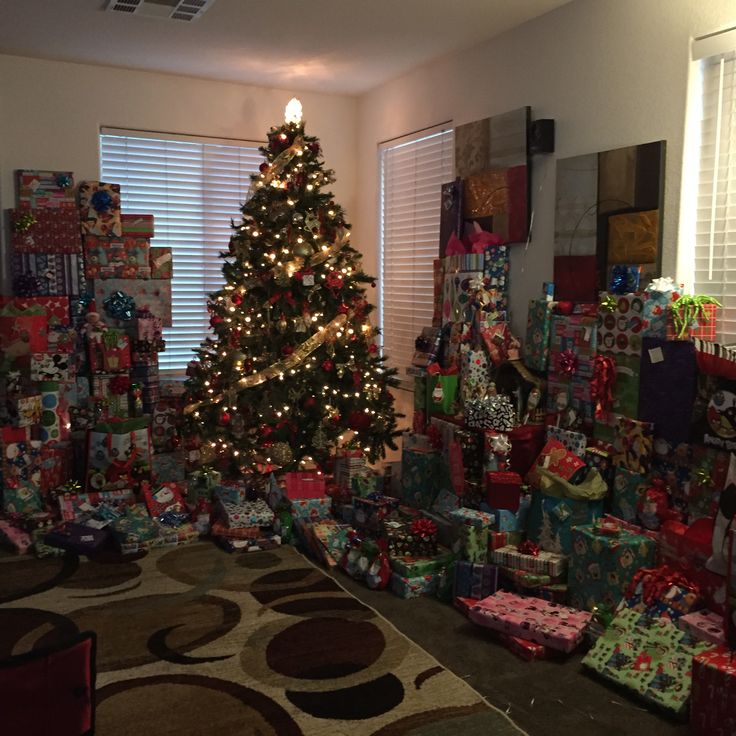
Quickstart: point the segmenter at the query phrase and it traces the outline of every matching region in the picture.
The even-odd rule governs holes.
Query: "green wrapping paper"
[[[532,299],[529,303],[526,337],[523,346],[524,363],[529,368],[541,371],[546,371],[549,357],[550,334],[554,303],[545,299]]]
[[[622,467],[616,467],[613,488],[612,515],[631,523],[637,519],[637,507],[640,499],[650,484],[646,476]]]
[[[403,502],[415,508],[430,509],[437,496],[441,490],[452,490],[448,464],[443,456],[436,452],[423,451],[418,449],[403,450],[401,473],[402,497]]]
[[[410,578],[438,573],[449,566],[455,559],[455,555],[448,550],[441,550],[436,556],[430,557],[423,557],[405,556],[391,557],[390,561],[391,569],[402,577]]]
[[[679,629],[666,619],[658,618],[648,618],[628,608],[619,614],[583,660],[583,664],[608,679],[643,697],[646,701],[662,707],[678,715],[683,714],[687,708],[691,690],[692,657],[712,647],[710,643],[697,641],[689,633]]]

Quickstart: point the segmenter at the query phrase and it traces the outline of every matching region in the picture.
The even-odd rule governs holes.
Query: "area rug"
[[[439,736],[448,734],[517,736],[523,732],[500,711],[389,624],[288,546],[271,552],[230,555],[208,543],[198,544],[126,557],[106,555],[90,561],[74,557],[35,559],[3,559],[0,563],[0,658],[59,642],[79,631],[97,631],[97,736],[236,734],[268,736]]]

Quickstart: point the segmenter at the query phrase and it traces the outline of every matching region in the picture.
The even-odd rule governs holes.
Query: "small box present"
[[[692,697],[690,711],[690,732],[695,736],[714,736],[718,734],[736,734],[736,663],[732,650],[725,646],[720,646],[714,649],[696,654],[692,662]]]
[[[73,253],[42,253],[12,252],[11,257],[11,275],[14,280],[25,273],[36,277],[37,283],[33,293],[40,296],[65,296],[70,297],[77,296],[85,292],[88,285],[84,274],[83,259],[81,254]]]
[[[184,498],[184,486],[174,482],[157,483],[155,486],[145,480],[141,485],[142,494],[149,512],[152,517],[158,517],[169,511],[181,512],[186,509]]]
[[[722,646],[726,644],[726,638],[724,628],[724,621],[723,616],[706,609],[691,612],[681,616],[677,620],[677,626],[682,630],[687,632],[694,638],[700,641],[708,642],[717,646]]]
[[[331,518],[332,499],[328,496],[324,496],[317,498],[309,498],[293,499],[291,502],[291,512],[294,518],[304,518],[313,521],[317,521],[326,520]]]
[[[549,650],[544,645],[514,636],[503,636],[503,640],[507,648],[522,659],[529,662],[541,659],[547,659],[549,656]]]
[[[403,577],[410,578],[439,573],[452,564],[455,558],[454,554],[448,550],[439,549],[437,555],[425,556],[399,555],[390,557],[390,564],[393,571]]]
[[[326,495],[326,480],[324,475],[320,472],[315,471],[313,472],[291,472],[285,474],[285,483],[286,497],[290,499],[300,499],[321,498]]]
[[[236,505],[247,502],[248,488],[245,482],[241,481],[224,481],[213,488],[212,495],[213,499]]]
[[[521,499],[521,489],[522,481],[521,476],[516,473],[510,471],[486,472],[486,491],[487,503],[491,508],[500,510],[505,509],[515,513],[519,510]]]
[[[515,636],[564,652],[572,652],[582,641],[585,628],[591,619],[592,614],[531,597],[524,597],[504,591],[498,592],[482,600],[471,608],[469,616],[474,623],[508,635]]]
[[[494,524],[496,520],[493,514],[483,511],[467,508],[460,508],[453,511],[449,514],[449,519],[459,525],[465,525],[474,527],[478,529],[490,529]]]
[[[525,365],[530,368],[541,371],[546,371],[549,358],[549,346],[554,303],[545,299],[534,299],[529,302],[526,337],[523,346],[523,357]]]
[[[122,229],[120,213],[120,185],[95,181],[84,181],[79,186],[79,204],[82,233],[86,235],[107,236],[122,236]]]
[[[32,353],[30,360],[30,377],[32,381],[67,381],[73,378],[74,368],[71,355],[62,353],[48,353]]]
[[[572,314],[574,315],[555,315],[552,319],[550,339],[550,347],[549,370],[558,376],[577,377],[589,380],[593,375],[594,358],[597,352],[597,320],[593,317]]]
[[[436,525],[428,518],[418,518],[410,522],[398,521],[384,521],[384,533],[388,542],[388,554],[392,557],[401,556],[430,557],[437,554],[438,542],[437,537],[438,531]]]
[[[156,279],[171,279],[173,274],[173,260],[172,249],[168,247],[161,247],[155,246],[150,248],[149,259],[151,278]]]
[[[716,304],[703,304],[699,310],[696,318],[689,324],[683,324],[685,312],[683,308],[678,308],[677,300],[668,307],[668,312],[666,340],[690,340],[696,338],[715,343],[717,339],[717,310],[720,306]]]
[[[649,422],[643,422],[623,416],[616,416],[614,432],[614,455],[613,459],[615,464],[637,473],[647,474],[651,468],[653,448],[653,435],[654,425]]]
[[[498,588],[498,566],[486,564],[476,564],[466,561],[459,561],[455,563],[453,591],[453,597],[462,597],[480,600],[495,593]]]
[[[382,522],[398,508],[399,504],[399,500],[395,498],[387,496],[381,496],[375,499],[360,498],[353,497],[352,501],[353,507],[353,517],[356,527],[367,530],[374,531],[378,531],[381,527]]]
[[[15,253],[77,254],[81,252],[82,246],[79,228],[79,219],[75,210],[56,209],[52,210],[38,209],[34,210],[18,209],[11,212],[11,245]],[[32,224],[25,226],[24,221],[32,218]]]
[[[122,236],[126,236],[150,239],[154,237],[154,215],[150,214],[121,214],[121,218]]]
[[[6,395],[4,404],[5,408],[5,415],[4,420],[14,427],[31,427],[36,425],[41,421],[42,407],[42,397],[40,393],[35,393],[30,395],[24,395],[12,394]]]
[[[437,573],[409,578],[400,576],[396,573],[392,573],[390,581],[390,591],[401,598],[407,599],[414,598],[424,595],[434,595],[438,584],[438,577]]]
[[[20,169],[16,171],[16,189],[19,206],[25,208],[40,208],[58,210],[70,210],[76,214],[75,191],[73,172],[69,171],[26,170]]]
[[[546,428],[546,440],[555,440],[563,445],[569,451],[581,458],[584,458],[589,439],[582,433],[555,426],[549,425]]]
[[[524,548],[524,544],[518,547],[510,545],[491,551],[491,561],[497,565],[523,571],[545,574],[551,577],[559,577],[567,571],[568,563],[568,557],[563,555],[539,550],[537,554],[527,553],[519,550]]]
[[[267,528],[273,526],[275,515],[262,498],[255,501],[247,501],[237,504],[230,503],[225,501],[219,501],[215,507],[216,518],[230,528],[248,527],[257,526]]]
[[[149,263],[149,241],[144,238],[127,237],[119,238],[105,238],[89,235],[84,238],[85,268],[86,279],[107,279],[111,278],[126,279],[146,279],[151,277],[151,269]]]

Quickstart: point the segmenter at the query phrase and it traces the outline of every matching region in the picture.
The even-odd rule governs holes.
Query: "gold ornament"
[[[298,242],[293,245],[291,249],[294,254],[301,257],[308,257],[314,255],[314,250],[312,246],[308,243],[305,240],[300,243]]]
[[[279,269],[275,270],[274,280],[277,285],[281,287],[285,287],[289,285],[291,280],[291,276],[287,271],[281,268],[277,268]]]
[[[285,333],[288,328],[288,323],[286,319],[283,314],[282,314],[279,320],[276,325],[277,330],[281,333]]]
[[[277,442],[272,445],[272,447],[267,451],[270,458],[277,464],[283,467],[287,465],[293,461],[293,453],[290,446],[284,442]]]

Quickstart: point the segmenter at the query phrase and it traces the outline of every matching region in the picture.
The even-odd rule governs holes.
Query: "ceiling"
[[[486,40],[562,5],[570,0],[215,0],[201,18],[188,22],[104,11],[108,0],[0,0],[0,53],[156,71],[251,84],[357,95],[432,59]]]

